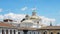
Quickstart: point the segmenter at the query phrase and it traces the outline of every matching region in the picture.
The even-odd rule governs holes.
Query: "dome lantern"
[[[32,14],[32,16],[36,16],[36,8],[34,8]]]

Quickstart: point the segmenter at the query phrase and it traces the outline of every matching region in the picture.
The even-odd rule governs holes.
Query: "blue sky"
[[[55,25],[56,24],[60,24],[60,0],[0,0],[0,7],[1,11],[0,9],[0,15],[2,15],[6,14],[10,12],[17,14],[31,14],[32,10],[31,9],[35,7],[36,8],[38,9],[36,11],[38,15],[43,16],[50,18],[52,18],[56,19]],[[27,10],[20,10],[24,8],[25,8]]]

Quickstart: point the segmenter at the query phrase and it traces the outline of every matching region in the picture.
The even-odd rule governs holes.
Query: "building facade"
[[[60,34],[60,26],[52,26],[52,24],[49,25],[51,26],[47,26],[44,24],[42,24],[42,19],[38,16],[37,15],[35,11],[33,11],[32,14],[32,16],[26,15],[25,18],[22,19],[19,24],[14,24],[14,22],[13,24],[14,20],[8,19],[4,19],[3,22],[0,22],[0,34]],[[16,23],[17,23],[17,22],[16,21]]]

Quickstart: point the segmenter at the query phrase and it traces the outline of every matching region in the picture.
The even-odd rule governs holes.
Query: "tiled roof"
[[[0,22],[0,27],[13,27],[13,25],[6,23]]]
[[[22,27],[18,27],[17,29],[22,30],[42,30],[46,29],[44,30],[49,29],[60,29],[60,26],[45,26],[47,27],[42,27],[38,29],[36,28],[29,28],[31,27],[26,28]],[[15,28],[17,27],[10,24],[2,22],[0,22],[0,27],[6,27],[11,28],[11,27]]]

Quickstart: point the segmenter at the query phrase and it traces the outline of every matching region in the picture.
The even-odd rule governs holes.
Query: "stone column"
[[[16,34],[18,34],[18,30],[14,30],[16,31]]]
[[[53,34],[57,34],[56,30],[53,31],[52,29],[53,33]]]
[[[43,34],[43,31],[41,29],[41,34]]]
[[[38,31],[38,34],[41,34],[41,31]]]
[[[0,33],[2,34],[2,29],[0,29]]]
[[[10,34],[10,29],[8,29],[8,34]]]
[[[34,31],[31,30],[31,34],[34,34]]]
[[[47,30],[47,34],[50,34],[49,30],[48,32]]]

